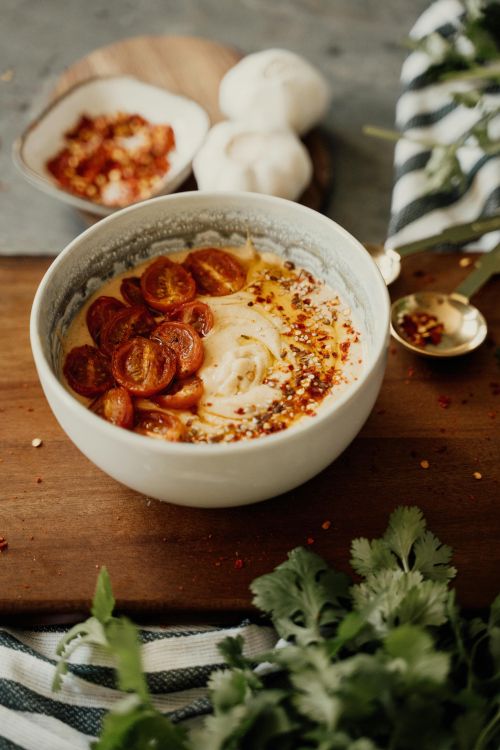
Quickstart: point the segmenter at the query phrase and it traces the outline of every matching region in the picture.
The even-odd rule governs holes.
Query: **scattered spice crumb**
[[[420,461],[420,465],[422,469],[428,469],[430,466],[430,464],[428,460],[425,459]]]
[[[36,480],[37,484],[43,483],[42,482],[42,478],[40,477],[39,476]]]
[[[408,368],[408,373],[407,373],[409,378],[413,377],[415,373],[415,369],[413,367],[409,367],[411,368]]]
[[[8,543],[6,539],[2,536],[0,536],[0,552],[1,552],[8,549]]]
[[[331,527],[331,522],[330,520],[326,520],[321,524],[322,529],[327,530]]]
[[[464,257],[459,260],[459,266],[463,268],[465,268],[469,267],[472,263],[472,259],[468,257]]]
[[[32,447],[37,448],[41,446],[43,442],[42,439],[37,437],[38,438],[34,438],[31,443]]]
[[[239,558],[238,558],[234,561],[234,565],[235,569],[241,569],[244,567],[244,563],[243,559]]]
[[[472,473],[474,474],[473,475],[474,479],[479,480],[483,479],[482,478],[482,474],[480,472],[476,471]]]
[[[406,340],[418,347],[424,347],[430,344],[437,346],[441,341],[444,333],[444,325],[436,316],[423,311],[417,310],[410,313],[406,313],[398,320],[398,324]]]
[[[439,406],[443,409],[447,409],[451,405],[452,401],[451,397],[445,395],[441,395],[437,398]]]
[[[308,537],[306,541],[308,545],[310,545],[314,544],[314,540],[315,541],[313,537]]]

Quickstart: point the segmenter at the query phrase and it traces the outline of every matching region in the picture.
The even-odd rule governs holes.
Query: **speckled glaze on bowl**
[[[389,300],[386,286],[370,255],[351,235],[328,218],[299,204],[268,196],[247,193],[233,194],[192,192],[158,198],[127,208],[98,223],[71,242],[49,268],[36,293],[31,316],[31,345],[40,380],[51,409],[68,436],[90,460],[116,480],[148,496],[178,504],[203,507],[227,507],[261,501],[294,488],[320,472],[340,454],[354,438],[369,415],[378,394],[384,374],[389,333]],[[113,426],[86,409],[65,389],[58,377],[61,336],[80,306],[105,280],[147,258],[192,246],[244,242],[249,230],[257,247],[274,251],[328,282],[350,306],[364,341],[364,365],[360,378],[317,414],[278,434],[231,444],[189,444],[162,442]]]

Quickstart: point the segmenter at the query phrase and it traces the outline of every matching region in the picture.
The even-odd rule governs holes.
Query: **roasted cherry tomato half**
[[[203,394],[204,387],[203,382],[199,377],[194,376],[183,380],[176,381],[170,385],[167,391],[154,397],[155,403],[164,408],[180,409],[182,410],[191,408],[199,402]]]
[[[67,356],[63,368],[63,372],[70,387],[77,393],[86,397],[94,397],[103,393],[113,385],[113,377],[110,370],[109,360],[95,347],[88,345],[84,345],[72,349]]]
[[[174,415],[159,411],[153,410],[145,410],[137,413],[136,418],[135,432],[144,435],[158,439],[177,442],[182,441],[186,432],[186,428],[180,419]]]
[[[111,356],[116,347],[130,339],[139,336],[148,336],[152,329],[156,326],[156,322],[148,310],[142,306],[134,306],[132,307],[125,307],[112,317],[105,325],[101,333],[101,349],[107,354]]]
[[[140,277],[127,277],[122,280],[120,287],[120,292],[122,296],[130,305],[137,306],[145,305],[145,301],[141,290]]]
[[[208,305],[200,301],[195,300],[182,305],[169,316],[171,320],[176,320],[191,325],[201,337],[205,336],[212,328],[214,324],[214,317],[212,311]]]
[[[173,309],[177,306],[193,299],[196,293],[196,284],[190,273],[181,265],[172,261],[168,257],[161,256],[146,269],[141,278],[141,288],[143,296],[147,304],[154,309],[167,312]]]
[[[131,429],[134,423],[134,409],[132,400],[128,392],[125,388],[118,386],[108,390],[93,402],[89,407],[90,410],[107,421],[122,428]]]
[[[216,248],[209,247],[192,252],[188,255],[183,264],[186,269],[190,272],[196,281],[196,285],[200,293],[215,296],[222,296],[234,293],[242,288],[246,279],[246,271],[236,257],[226,252]]]
[[[188,324],[172,321],[167,321],[162,323],[152,332],[151,336],[173,350],[177,358],[177,376],[180,378],[186,378],[196,372],[201,365],[203,361],[204,354],[202,341],[193,327]]]
[[[122,344],[114,351],[112,359],[112,371],[116,381],[131,393],[138,396],[151,396],[165,389],[170,383],[174,376],[177,364],[175,353],[162,343],[138,337],[129,340]]]
[[[86,318],[87,326],[92,338],[98,346],[100,342],[101,332],[106,323],[117,313],[126,307],[120,300],[113,297],[107,296],[100,296],[91,304],[87,311]]]

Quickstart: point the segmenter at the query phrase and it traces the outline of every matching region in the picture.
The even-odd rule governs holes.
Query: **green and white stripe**
[[[59,692],[53,694],[51,687],[56,662],[55,647],[67,630],[62,628],[16,629],[0,626],[0,750],[87,750],[90,741],[98,735],[104,715],[123,694],[114,688],[114,669],[109,657],[102,649],[82,645],[70,658],[69,671]],[[205,684],[212,671],[224,667],[216,645],[226,636],[243,635],[247,655],[253,656],[272,648],[277,640],[273,629],[245,623],[235,628],[192,627],[144,628],[140,631],[143,666],[156,708],[176,721],[183,721],[207,713],[209,706]]]
[[[432,153],[424,143],[450,144],[460,139],[477,121],[479,116],[476,110],[459,105],[451,98],[454,92],[467,92],[476,84],[465,81],[447,81],[436,83],[428,80],[427,72],[432,64],[429,56],[420,49],[409,54],[403,66],[401,77],[404,90],[397,103],[396,118],[398,129],[409,137],[398,142],[395,151],[395,182],[392,195],[391,216],[387,246],[393,248],[426,236],[432,236],[452,225],[464,223],[497,213],[500,206],[500,156],[487,155],[479,148],[468,147],[459,149],[458,156],[466,176],[465,184],[461,187],[454,187],[429,194],[425,167]],[[446,38],[459,24],[465,5],[459,0],[437,0],[420,17],[409,34],[416,40],[435,32]],[[474,243],[475,248],[489,250],[500,241],[500,234],[495,232]],[[500,86],[493,84],[486,90],[491,104],[500,102]],[[500,118],[495,118],[489,128],[500,132]],[[409,139],[420,140],[421,144]]]

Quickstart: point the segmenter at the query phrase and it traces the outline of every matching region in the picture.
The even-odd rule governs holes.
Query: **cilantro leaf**
[[[297,642],[305,644],[322,639],[321,627],[337,622],[346,612],[340,599],[348,597],[348,580],[345,575],[332,571],[320,557],[310,551],[301,548],[297,548],[289,554],[289,559],[277,567],[273,573],[265,575],[253,581],[251,588],[254,595],[254,604],[265,612],[270,614],[278,634],[284,639],[295,638]]]
[[[114,618],[107,622],[106,633],[108,641],[108,646],[111,650],[115,659],[118,678],[118,687],[123,691],[136,693],[144,703],[148,703],[149,697],[147,685],[142,669],[140,649],[137,628],[126,617]]]
[[[356,572],[362,576],[366,576],[378,570],[389,569],[396,569],[398,566],[397,561],[385,540],[381,539],[369,541],[365,538],[356,538],[351,544],[351,565]]]
[[[423,680],[428,680],[439,683],[443,683],[448,675],[450,664],[450,657],[448,653],[439,652],[435,650],[433,641],[429,634],[419,627],[407,624],[394,629],[385,638],[384,645],[386,652],[399,662],[391,667],[400,671],[406,681],[413,682]]]
[[[102,732],[98,741],[90,745],[95,750],[152,750],[152,748],[163,748],[170,750],[188,750],[186,731],[182,728],[174,726],[171,722],[152,708],[139,705],[133,705],[130,701],[123,704],[121,710],[116,710],[108,714],[104,720]]]
[[[391,514],[387,531],[384,535],[384,539],[390,550],[398,556],[406,573],[410,570],[409,557],[412,546],[419,537],[422,536],[425,530],[425,522],[421,510],[415,506],[411,507],[404,507],[400,506]]]
[[[93,599],[91,610],[92,615],[103,624],[107,622],[112,616],[115,605],[115,601],[112,590],[111,583],[107,569],[104,565],[100,570]]]
[[[410,623],[425,626],[442,625],[446,620],[446,612],[447,590],[446,585],[440,582],[424,581],[420,571],[405,572],[401,570],[383,570],[368,577],[365,582],[353,586],[352,593],[354,607],[372,626],[379,637],[384,635],[397,624]]]
[[[420,571],[424,577],[432,580],[445,582],[456,576],[456,569],[452,566],[448,566],[452,556],[452,551],[451,547],[441,544],[440,540],[430,531],[425,531],[420,537],[416,539],[413,549],[415,558],[414,564],[414,568]]]

